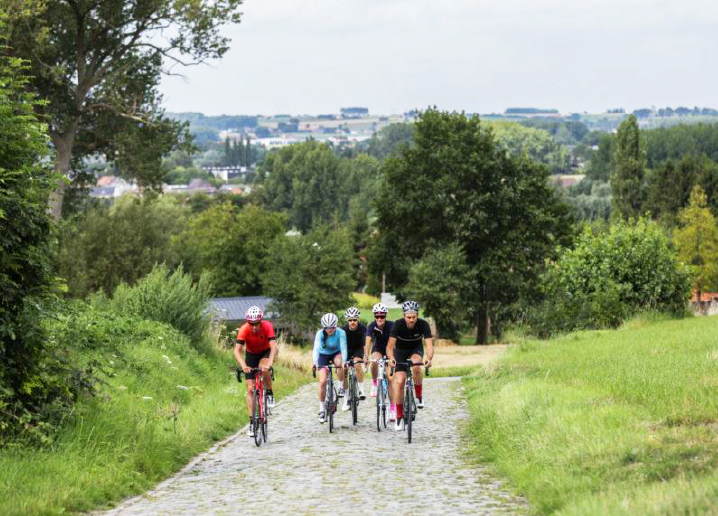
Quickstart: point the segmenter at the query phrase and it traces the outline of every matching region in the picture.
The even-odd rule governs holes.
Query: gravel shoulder
[[[427,407],[419,412],[415,423],[412,443],[408,445],[405,432],[398,432],[389,427],[381,432],[376,432],[374,399],[369,397],[359,405],[359,424],[352,426],[350,412],[336,412],[334,433],[330,434],[327,425],[318,423],[316,384],[307,385],[278,403],[270,420],[269,441],[257,449],[244,429],[197,458],[180,472],[144,495],[127,500],[113,510],[94,514],[107,516],[192,515],[230,515],[252,513],[280,512],[291,514],[337,514],[348,509],[351,513],[380,514],[390,510],[394,514],[522,514],[526,512],[525,502],[508,494],[484,469],[468,463],[465,459],[465,445],[461,436],[461,426],[469,417],[458,378],[425,379],[424,396]]]

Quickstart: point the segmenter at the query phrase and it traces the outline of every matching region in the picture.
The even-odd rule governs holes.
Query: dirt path
[[[525,504],[502,491],[500,483],[464,461],[465,446],[460,437],[460,426],[468,417],[458,378],[427,379],[424,389],[427,407],[417,415],[412,445],[407,444],[405,433],[388,428],[380,433],[376,431],[373,398],[368,398],[359,407],[359,425],[352,426],[349,412],[337,412],[335,433],[329,434],[327,425],[317,422],[316,384],[306,385],[278,404],[270,421],[269,442],[257,449],[244,430],[197,459],[180,473],[146,494],[127,501],[103,516],[282,514],[458,514],[515,514],[524,512]]]

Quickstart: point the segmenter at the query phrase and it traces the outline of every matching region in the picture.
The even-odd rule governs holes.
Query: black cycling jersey
[[[383,330],[377,327],[376,321],[372,321],[368,326],[366,332],[366,336],[372,337],[374,342],[372,351],[377,350],[384,355],[393,325],[393,321],[386,320]]]
[[[351,331],[348,324],[344,325],[343,328],[346,334],[347,344],[347,349],[351,355],[353,351],[357,351],[361,350],[363,356],[364,343],[365,345],[364,338],[366,331],[366,326],[360,322],[357,326],[356,330]]]
[[[418,318],[413,328],[409,329],[406,324],[406,320],[402,318],[395,321],[391,330],[390,336],[396,338],[396,346],[403,348],[416,348],[422,346],[422,339],[431,338],[432,336],[430,326],[426,320]]]

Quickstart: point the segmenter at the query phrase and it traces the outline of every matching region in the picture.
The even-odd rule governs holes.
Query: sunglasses
[[[348,319],[347,321],[350,323],[354,322],[358,322],[360,320],[356,319]]]
[[[376,314],[375,319],[384,319],[387,317],[384,315],[377,315]]]
[[[255,326],[260,325],[260,321],[256,321],[254,322],[250,322],[248,323],[252,326]]]

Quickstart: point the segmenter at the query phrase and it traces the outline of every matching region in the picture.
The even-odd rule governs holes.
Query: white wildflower
[[[143,396],[142,399],[145,400],[152,400],[153,398],[149,396]]]
[[[189,390],[189,387],[181,385],[177,385],[176,387],[183,390]]]
[[[161,356],[167,360],[169,360],[169,357],[167,355],[163,355]]]

